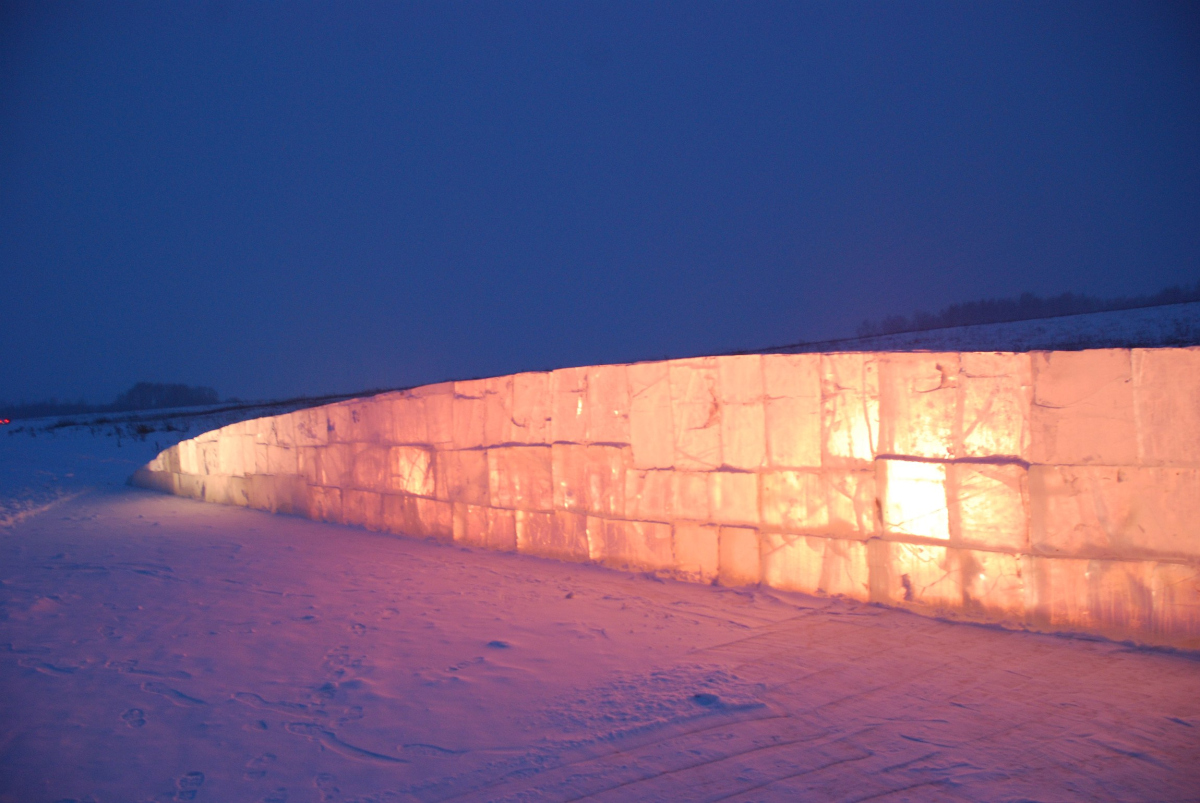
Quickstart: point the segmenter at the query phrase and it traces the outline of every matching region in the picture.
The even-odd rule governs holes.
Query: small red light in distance
[[[0,419],[0,425],[6,425],[10,423],[10,419],[4,418],[5,419]]]

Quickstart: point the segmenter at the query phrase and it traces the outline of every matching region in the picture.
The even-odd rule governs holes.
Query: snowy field
[[[1146,308],[1066,316],[1035,320],[958,327],[812,343],[784,351],[894,351],[917,350],[944,351],[1024,351],[1058,349],[1073,350],[1096,348],[1163,347],[1200,345],[1200,301]]]
[[[1200,800],[1200,662],[1196,656],[1137,650],[1117,644],[946,623],[872,606],[765,591],[707,587],[493,552],[478,552],[129,489],[123,479],[170,440],[187,435],[180,419],[174,431],[116,435],[111,426],[30,427],[0,435],[0,494],[7,512],[0,534],[0,801],[389,801]]]
[[[755,589],[722,589],[508,554],[474,551],[140,491],[124,485],[127,475],[173,442],[257,411],[181,416],[158,414],[115,423],[15,422],[0,435],[0,802],[274,801],[937,801],[1200,800],[1200,655],[1139,650],[1115,643],[948,623],[869,605]]]

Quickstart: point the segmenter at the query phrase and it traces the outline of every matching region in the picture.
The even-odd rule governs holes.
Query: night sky
[[[259,398],[389,387],[563,366],[690,355],[849,335],[863,319],[1024,292],[1133,296],[1200,278],[1200,6],[1085,3],[606,3],[575,3],[33,3],[0,5],[0,399],[80,398],[103,403],[139,380],[211,385],[224,396]]]

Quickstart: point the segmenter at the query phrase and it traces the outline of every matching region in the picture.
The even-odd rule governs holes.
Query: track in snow
[[[7,693],[0,700],[0,800],[428,801],[1118,800],[1195,800],[1200,776],[1200,662],[1187,655],[1137,650],[1116,644],[947,623],[872,606],[765,591],[697,586],[506,554],[479,552],[122,489],[80,496],[0,531],[0,683]]]

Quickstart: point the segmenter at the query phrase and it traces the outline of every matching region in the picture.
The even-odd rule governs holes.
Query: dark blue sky
[[[0,5],[0,400],[76,397],[105,402],[139,379],[213,385],[223,394],[254,398],[421,383],[451,377],[702,353],[851,334],[861,319],[1022,292],[1127,295],[1200,280],[1200,27],[1196,5],[1025,3],[551,3],[545,4],[45,3]]]

